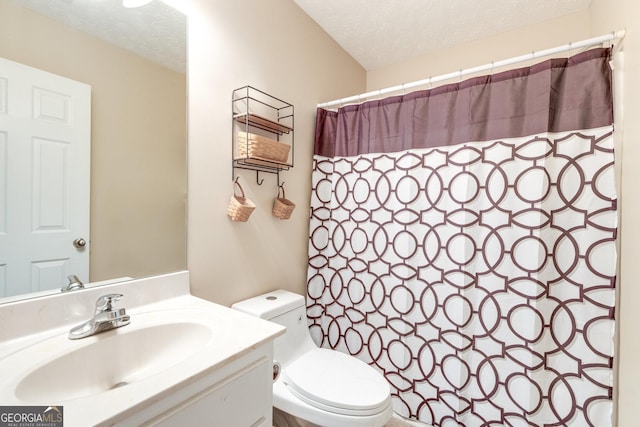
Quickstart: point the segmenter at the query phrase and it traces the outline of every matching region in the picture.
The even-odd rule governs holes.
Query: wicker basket
[[[265,160],[280,163],[287,164],[291,145],[258,135],[239,131],[238,134],[238,143],[237,158],[247,158]]]
[[[295,208],[295,204],[286,198],[284,188],[280,185],[278,193],[278,197],[274,201],[272,212],[273,216],[277,217],[281,219],[289,219],[292,213]],[[280,190],[282,190],[282,197],[280,197]]]
[[[235,184],[240,191],[241,192],[241,196],[236,195],[234,186],[234,193],[229,203],[227,211],[228,216],[234,221],[242,222],[246,222],[249,218],[249,217],[256,207],[255,204],[245,197],[245,194],[240,184],[236,180]]]

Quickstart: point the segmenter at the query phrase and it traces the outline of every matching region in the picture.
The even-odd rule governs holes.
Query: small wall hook
[[[259,179],[259,172],[260,171],[256,170],[256,181],[258,185],[262,185],[264,181],[264,177],[263,179]]]

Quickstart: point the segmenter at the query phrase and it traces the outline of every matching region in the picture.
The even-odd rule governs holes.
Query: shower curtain
[[[319,345],[352,354],[378,369],[391,384],[394,411],[435,426],[609,426],[612,422],[612,383],[617,223],[613,147],[613,116],[610,50],[598,48],[565,58],[404,95],[340,108],[337,112],[318,109],[312,177],[309,249],[307,311],[312,335]]]

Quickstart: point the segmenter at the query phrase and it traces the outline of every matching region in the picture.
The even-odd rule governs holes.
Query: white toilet
[[[273,401],[274,407],[298,419],[324,427],[383,427],[393,415],[391,404],[390,387],[385,378],[372,367],[352,356],[336,351],[318,348],[311,338],[307,324],[305,300],[303,296],[283,290],[278,290],[236,303],[231,308],[286,326],[287,330],[285,334],[277,338],[274,344],[274,362],[280,363],[281,371],[273,386]]]

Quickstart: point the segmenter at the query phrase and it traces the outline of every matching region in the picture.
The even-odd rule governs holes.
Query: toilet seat
[[[352,356],[347,355],[338,351],[318,348],[307,351],[283,370],[283,381],[289,389],[296,397],[310,405],[329,412],[346,415],[373,415],[382,411],[389,405],[390,397],[390,387],[386,380],[370,366]]]

